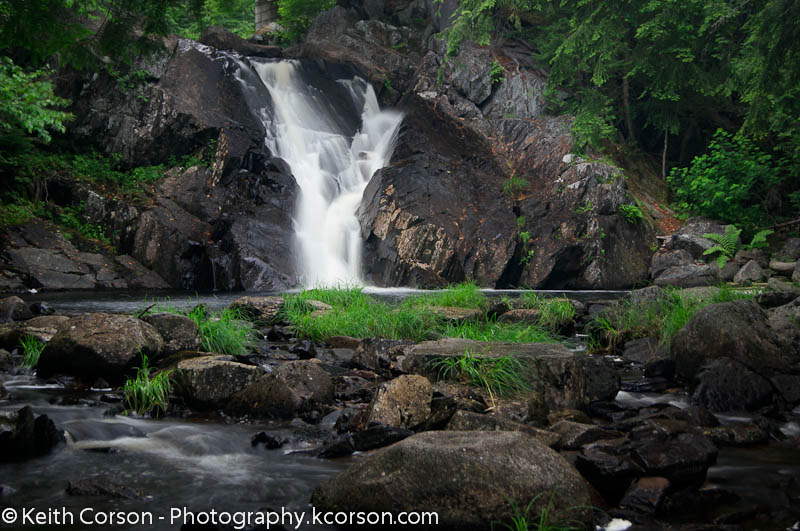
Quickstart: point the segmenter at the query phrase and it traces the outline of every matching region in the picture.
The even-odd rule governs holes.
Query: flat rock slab
[[[549,447],[553,447],[561,438],[558,434],[505,418],[487,414],[483,414],[461,410],[457,410],[444,429],[448,431],[502,431],[523,432],[528,434]]]
[[[435,362],[444,358],[457,358],[469,353],[472,357],[480,359],[495,359],[508,356],[520,360],[522,367],[519,375],[530,385],[530,390],[538,396],[538,400],[549,409],[577,408],[586,404],[587,398],[586,389],[587,385],[585,372],[581,360],[585,355],[571,352],[560,344],[487,342],[450,338],[436,341],[423,342],[404,349],[404,358],[398,361],[398,368],[404,372],[422,374],[432,377],[438,377]]]

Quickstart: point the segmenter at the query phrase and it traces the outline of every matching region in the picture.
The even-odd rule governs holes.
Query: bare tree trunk
[[[664,145],[662,155],[662,179],[666,179],[666,162],[668,143],[668,130],[669,129],[665,128],[664,141]]]
[[[629,82],[627,77],[623,76],[623,103],[626,125],[628,132],[628,140],[634,143],[636,142],[636,137],[633,126],[630,104],[629,87]]]

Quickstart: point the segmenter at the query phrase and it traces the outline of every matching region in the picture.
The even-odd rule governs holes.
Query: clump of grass
[[[441,328],[441,332],[445,337],[461,338],[482,341],[487,341],[521,343],[539,343],[556,341],[549,332],[537,326],[518,323],[499,323],[489,320],[485,321],[456,323],[447,323]]]
[[[507,396],[530,389],[527,383],[519,373],[525,368],[519,359],[509,356],[493,358],[481,358],[473,356],[467,348],[463,356],[439,358],[431,363],[431,368],[436,371],[439,379],[456,379],[485,389],[489,394],[493,409],[495,405],[495,396]]]
[[[536,501],[544,494],[543,492],[531,499],[523,511],[513,500],[507,499],[512,509],[513,513],[510,523],[500,522],[502,526],[510,531],[576,531],[582,527],[566,523],[554,522],[552,513],[554,492],[551,496],[547,504],[542,508],[537,519],[531,519],[529,514]],[[492,530],[497,522],[492,522]]]
[[[165,414],[168,407],[171,384],[171,371],[163,371],[151,377],[151,369],[146,355],[142,353],[142,362],[135,377],[127,380],[123,388],[124,396],[124,402],[128,412],[132,411],[141,416],[148,414],[155,417]]]
[[[532,292],[525,292],[520,297],[524,308],[533,309],[539,311],[539,323],[542,327],[555,332],[563,329],[573,323],[576,313],[575,309],[571,302],[567,299],[562,297],[550,298],[544,297]]]
[[[33,368],[37,366],[39,361],[40,356],[46,345],[44,342],[31,335],[26,335],[21,339],[20,343],[23,350],[23,360],[22,367]]]
[[[154,311],[184,316],[190,318],[197,324],[201,338],[201,347],[204,351],[230,355],[242,355],[247,354],[254,344],[255,336],[253,325],[246,317],[243,312],[237,309],[227,308],[217,311],[209,311],[203,304],[198,304],[190,311],[178,308],[168,303],[155,304]]]
[[[411,339],[417,341],[424,339],[431,330],[435,328],[439,319],[429,310],[404,304],[394,308],[365,294],[358,288],[326,288],[309,290],[296,295],[287,295],[283,310],[283,317],[294,325],[296,334],[315,340],[322,340],[335,335],[346,335],[354,337],[381,337],[391,339]],[[312,316],[314,310],[307,300],[317,300],[331,305],[333,309]]]
[[[553,341],[552,336],[539,327],[516,324],[499,323],[487,319],[474,322],[455,324],[430,309],[436,306],[452,305],[477,307],[486,300],[474,284],[470,283],[439,293],[412,297],[397,305],[390,305],[361,292],[360,288],[330,288],[309,290],[293,295],[287,295],[281,317],[292,324],[297,335],[314,340],[324,340],[337,334],[361,338],[374,337],[420,341],[435,336],[464,338],[484,341],[535,342]],[[332,310],[315,313],[308,300],[317,300],[332,305]]]
[[[635,304],[630,300],[623,301],[616,307],[595,317],[587,327],[590,333],[589,344],[591,350],[599,350],[606,348],[613,351],[621,347],[626,342],[633,339],[648,337],[657,338],[662,346],[669,348],[673,336],[701,309],[712,304],[736,300],[753,298],[754,294],[734,290],[727,286],[720,286],[709,297],[703,298],[692,295],[676,288],[665,289],[663,296],[651,301]]]
[[[254,342],[254,332],[251,324],[239,310],[227,308],[220,311],[211,313],[202,305],[197,305],[187,316],[197,324],[201,338],[203,350],[210,352],[233,355],[240,355],[247,354]]]
[[[440,291],[430,294],[425,294],[409,298],[406,303],[413,306],[427,306],[454,307],[472,309],[476,309],[482,306],[487,302],[487,298],[479,289],[477,285],[474,281],[469,281],[458,284],[449,286],[446,290]]]

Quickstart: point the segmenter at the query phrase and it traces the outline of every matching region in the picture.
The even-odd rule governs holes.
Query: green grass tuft
[[[23,361],[22,366],[29,368],[37,367],[40,356],[46,345],[44,342],[31,335],[27,335],[21,339],[20,343],[23,350]]]
[[[151,378],[151,369],[148,364],[148,358],[143,352],[141,367],[137,368],[137,373],[135,377],[127,380],[124,386],[124,402],[128,412],[134,412],[138,415],[143,416],[147,414],[156,417],[166,413],[168,407],[171,384],[171,371],[160,372]]]
[[[190,311],[180,309],[167,302],[157,304],[152,310],[156,312],[170,313],[185,316],[193,320],[197,324],[201,338],[201,347],[204,351],[237,356],[247,354],[255,343],[255,332],[252,324],[240,310],[227,308],[211,313],[203,304],[198,304]]]
[[[676,288],[668,288],[664,290],[664,295],[653,301],[635,304],[629,299],[622,302],[616,307],[595,317],[587,327],[589,334],[589,349],[595,351],[605,349],[613,351],[619,349],[629,340],[647,337],[657,338],[662,345],[669,348],[673,336],[688,323],[697,311],[712,304],[736,300],[753,298],[754,294],[736,290],[724,285],[715,289],[714,293],[704,298],[692,295]]]
[[[551,335],[539,327],[502,323],[486,320],[456,324],[432,311],[432,307],[440,306],[478,308],[486,302],[486,298],[472,282],[451,287],[447,291],[410,297],[399,304],[393,305],[378,300],[364,293],[358,288],[332,288],[307,290],[297,294],[285,295],[286,302],[282,311],[282,319],[292,324],[297,335],[317,341],[338,335],[345,335],[358,338],[375,337],[420,341],[434,337],[453,337],[487,341],[528,342],[550,342],[554,340]],[[332,310],[314,313],[314,308],[309,304],[308,300],[317,300],[332,305]]]
[[[557,332],[572,324],[574,321],[576,314],[575,308],[569,300],[562,297],[550,298],[544,297],[532,292],[525,292],[520,297],[524,308],[533,309],[539,311],[540,317],[539,325],[544,328],[553,332]]]
[[[475,282],[470,281],[455,285],[451,285],[445,290],[429,294],[423,294],[407,299],[407,304],[414,306],[427,306],[454,307],[472,309],[476,309],[482,306],[487,302],[487,298],[480,290]]]
[[[509,396],[529,389],[529,386],[519,373],[525,368],[519,359],[509,356],[494,358],[479,358],[472,355],[467,348],[463,356],[456,357],[447,357],[436,360],[431,364],[431,369],[436,370],[439,379],[456,379],[483,388],[489,393],[493,406],[495,396]]]

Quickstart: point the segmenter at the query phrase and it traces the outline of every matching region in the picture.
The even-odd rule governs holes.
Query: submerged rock
[[[73,317],[61,327],[49,342],[41,355],[37,369],[40,376],[45,378],[55,374],[65,374],[74,376],[89,382],[102,378],[112,383],[120,383],[126,373],[140,364],[142,353],[153,359],[162,351],[164,343],[162,338],[153,326],[131,316],[96,313]]]
[[[396,513],[409,510],[438,512],[438,525],[453,530],[488,530],[496,521],[509,521],[512,514],[510,502],[521,508],[531,503],[531,514],[537,515],[552,500],[551,514],[574,523],[587,524],[591,518],[588,485],[564,458],[529,435],[519,432],[467,432],[445,431],[416,434],[352,465],[342,473],[324,482],[314,492],[311,503],[320,511],[387,511]],[[543,491],[549,495],[535,497]]]
[[[99,497],[109,499],[137,499],[142,496],[137,491],[110,478],[105,476],[93,476],[69,481],[66,490],[67,494],[71,496],[86,496]]]
[[[20,298],[16,296],[7,297],[0,300],[0,322],[20,321],[32,318],[34,314],[32,312],[29,306]]]
[[[35,416],[31,407],[27,406],[14,413],[6,413],[0,414],[0,462],[11,462],[22,461],[48,454],[65,441],[64,432],[56,428],[53,421],[46,415]]]

